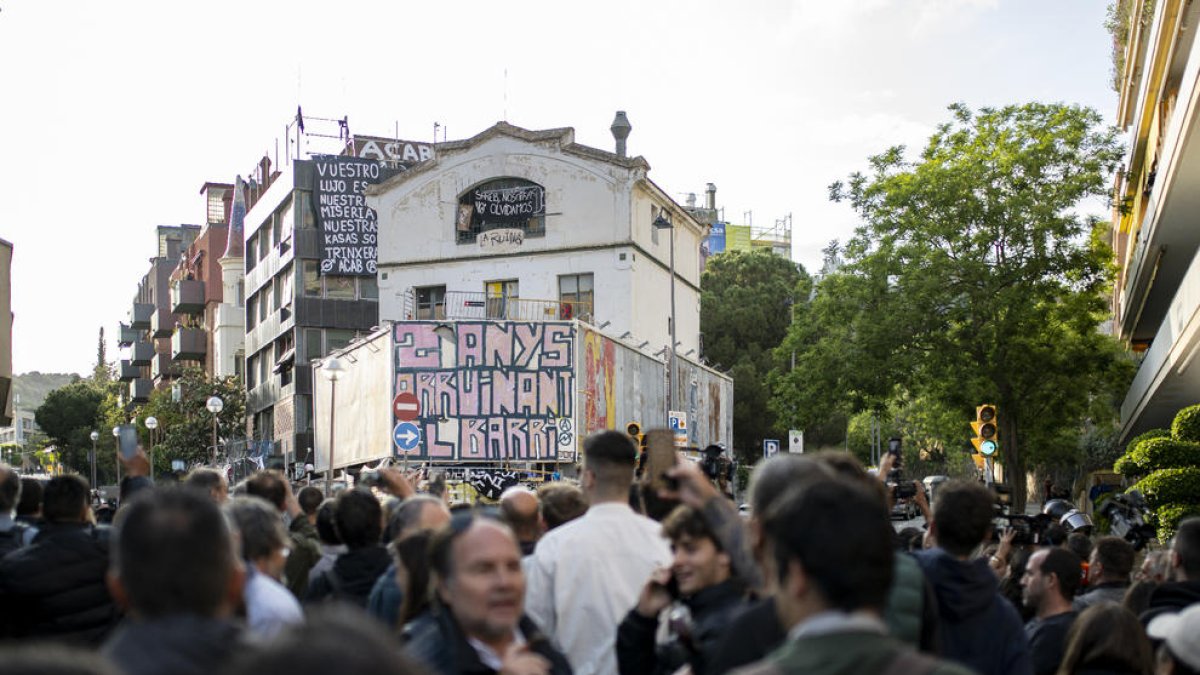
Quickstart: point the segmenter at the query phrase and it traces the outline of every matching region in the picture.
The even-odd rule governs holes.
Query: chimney
[[[696,193],[688,193],[686,202],[689,208],[694,208],[696,204],[696,200],[697,198]]]
[[[706,208],[709,210],[716,210],[716,186],[712,183],[707,183],[706,188]]]
[[[611,125],[610,130],[616,142],[616,154],[620,157],[626,157],[626,140],[632,128],[632,127],[626,116],[625,111],[617,111],[616,115]]]

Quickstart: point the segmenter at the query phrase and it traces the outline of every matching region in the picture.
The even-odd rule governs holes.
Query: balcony
[[[189,328],[179,328],[172,336],[172,343],[171,356],[174,361],[200,361],[205,358],[207,351],[207,334],[203,329]]]
[[[134,302],[130,312],[130,327],[139,330],[149,330],[151,326],[151,318],[155,310],[155,306],[150,303],[138,303]]]
[[[204,312],[205,302],[205,291],[204,282],[199,280],[186,279],[176,281],[171,285],[170,296],[171,310],[177,314],[198,314]]]
[[[499,297],[490,296],[486,293],[447,291],[443,304],[423,307],[417,304],[413,318],[419,320],[460,319],[527,321],[551,321],[576,319],[592,322],[593,303]]]
[[[154,381],[158,381],[165,378],[170,378],[177,377],[180,373],[180,368],[172,359],[170,355],[163,353],[156,353],[151,364],[151,376]]]
[[[144,341],[139,341],[132,344],[130,353],[131,357],[130,361],[133,366],[149,366],[154,355],[155,351],[152,343]]]
[[[174,330],[176,322],[173,314],[165,309],[158,309],[152,315],[151,320],[150,331],[153,338],[165,338],[170,336]]]
[[[136,366],[129,360],[121,360],[118,365],[118,380],[125,382],[130,381],[141,376],[141,368]]]
[[[153,388],[151,381],[144,378],[138,378],[129,382],[129,401],[135,403],[143,403],[148,402]]]
[[[124,323],[119,323],[118,344],[121,347],[128,347],[141,339],[143,331],[135,329]]]

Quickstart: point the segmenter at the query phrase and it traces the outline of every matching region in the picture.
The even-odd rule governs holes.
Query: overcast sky
[[[848,238],[856,222],[848,207],[827,202],[827,186],[891,144],[920,146],[954,101],[975,107],[1040,100],[1087,104],[1111,119],[1117,100],[1109,88],[1111,40],[1103,28],[1107,0],[885,0],[520,2],[402,1],[283,2],[211,0],[202,3],[59,0],[0,0],[0,236],[13,242],[14,371],[88,372],[95,359],[96,332],[103,324],[110,337],[109,359],[118,358],[112,338],[154,253],[154,225],[203,222],[202,184],[249,173],[260,154],[272,149],[300,103],[308,116],[348,117],[353,132],[431,141],[435,121],[445,125],[451,139],[472,136],[501,119],[528,129],[574,126],[577,142],[611,150],[610,126],[615,110],[626,110],[633,127],[628,150],[649,160],[652,178],[680,202],[713,181],[728,222],[763,225],[793,214],[794,258],[813,271],[828,240]]]

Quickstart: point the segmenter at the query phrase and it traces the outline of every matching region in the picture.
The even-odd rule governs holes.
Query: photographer
[[[662,534],[670,541],[673,557],[672,567],[656,570],[642,591],[637,604],[625,617],[617,631],[617,659],[620,675],[646,675],[673,673],[687,664],[696,675],[704,673],[722,630],[736,612],[745,605],[744,583],[732,574],[731,560],[700,513],[689,506],[679,506],[662,523]],[[656,643],[659,622],[667,624],[666,638]]]

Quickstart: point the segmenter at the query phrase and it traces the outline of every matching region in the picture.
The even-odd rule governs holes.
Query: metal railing
[[[576,319],[591,323],[593,319],[593,303],[501,297],[479,292],[447,291],[441,301],[423,304],[416,301],[414,292],[410,289],[405,300],[406,316],[414,320],[493,320],[526,321],[551,321]]]

